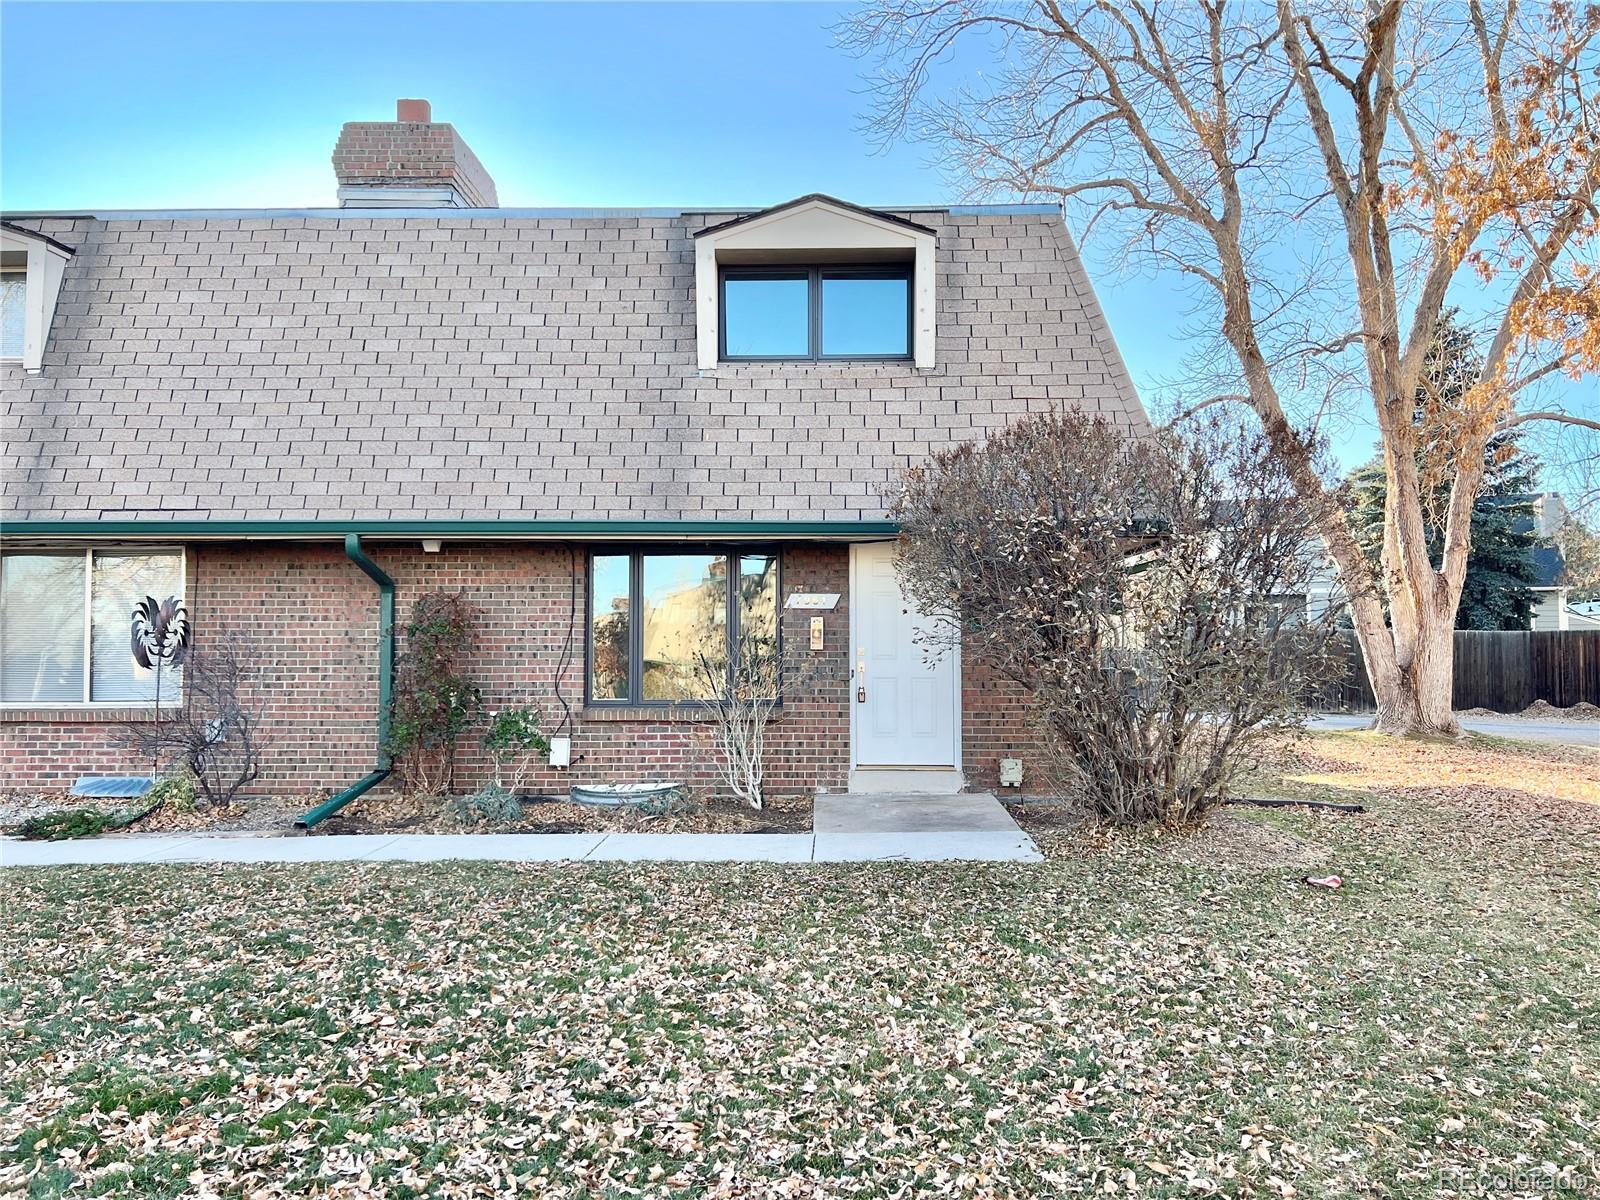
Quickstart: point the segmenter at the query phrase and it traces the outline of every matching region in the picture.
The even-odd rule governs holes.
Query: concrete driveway
[[[1500,737],[1600,749],[1600,722],[1557,720],[1535,720],[1462,717],[1459,723],[1468,731]],[[1306,723],[1309,729],[1367,729],[1373,721],[1372,714],[1324,713],[1314,717]]]

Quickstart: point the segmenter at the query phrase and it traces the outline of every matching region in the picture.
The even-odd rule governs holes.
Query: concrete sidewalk
[[[131,834],[55,842],[0,840],[0,867],[159,863],[290,863],[360,861],[428,861],[799,863],[902,861],[1040,862],[1043,855],[991,794],[946,797],[818,797],[812,833],[787,834],[440,834],[285,836],[265,834]]]

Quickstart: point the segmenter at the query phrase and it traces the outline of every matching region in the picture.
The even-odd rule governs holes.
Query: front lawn
[[[635,1196],[1187,1195],[1416,1196],[1538,1193],[1600,1181],[1600,762],[1590,753],[1506,746],[1374,748],[1362,735],[1324,735],[1303,758],[1256,781],[1278,793],[1362,799],[1365,816],[1235,809],[1198,837],[1111,837],[1074,829],[1041,835],[1045,865],[800,867],[393,865],[48,869],[6,872],[0,983],[0,1191],[32,1195]],[[1309,861],[1346,879],[1337,893],[1302,886]],[[1473,784],[1448,780],[1469,755]]]

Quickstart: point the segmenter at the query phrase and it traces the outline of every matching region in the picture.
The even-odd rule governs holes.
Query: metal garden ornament
[[[170,596],[160,605],[153,597],[148,596],[133,609],[131,621],[131,649],[134,662],[142,668],[155,671],[155,720],[159,731],[162,669],[180,667],[187,657],[191,641],[192,627],[186,608],[178,596]],[[156,743],[158,748],[152,776],[159,776],[159,750],[160,740],[158,736]]]

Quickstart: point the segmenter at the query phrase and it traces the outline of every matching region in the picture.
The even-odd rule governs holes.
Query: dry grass
[[[1114,834],[1087,828],[1045,834],[1046,864],[852,867],[424,864],[50,869],[6,873],[0,959],[0,1191],[38,1196],[617,1197],[1205,1196],[1422,1198],[1549,1194],[1600,1180],[1599,842],[1592,805],[1563,798],[1544,768],[1576,758],[1491,744],[1448,751],[1474,772],[1511,754],[1528,768],[1515,788],[1450,785],[1417,758],[1408,785],[1363,790],[1294,776],[1395,771],[1357,735],[1317,738],[1287,771],[1262,770],[1263,789],[1365,802],[1365,815],[1231,809],[1222,835]],[[1304,851],[1347,880],[1335,894],[1302,886]]]
[[[1286,777],[1293,783],[1342,789],[1390,791],[1419,797],[1443,787],[1472,789],[1480,799],[1491,793],[1502,799],[1522,798],[1533,803],[1556,801],[1600,806],[1600,755],[1582,748],[1540,745],[1479,736],[1464,741],[1385,738],[1375,733],[1351,733],[1317,738],[1314,751],[1301,761],[1302,770],[1290,769]]]

